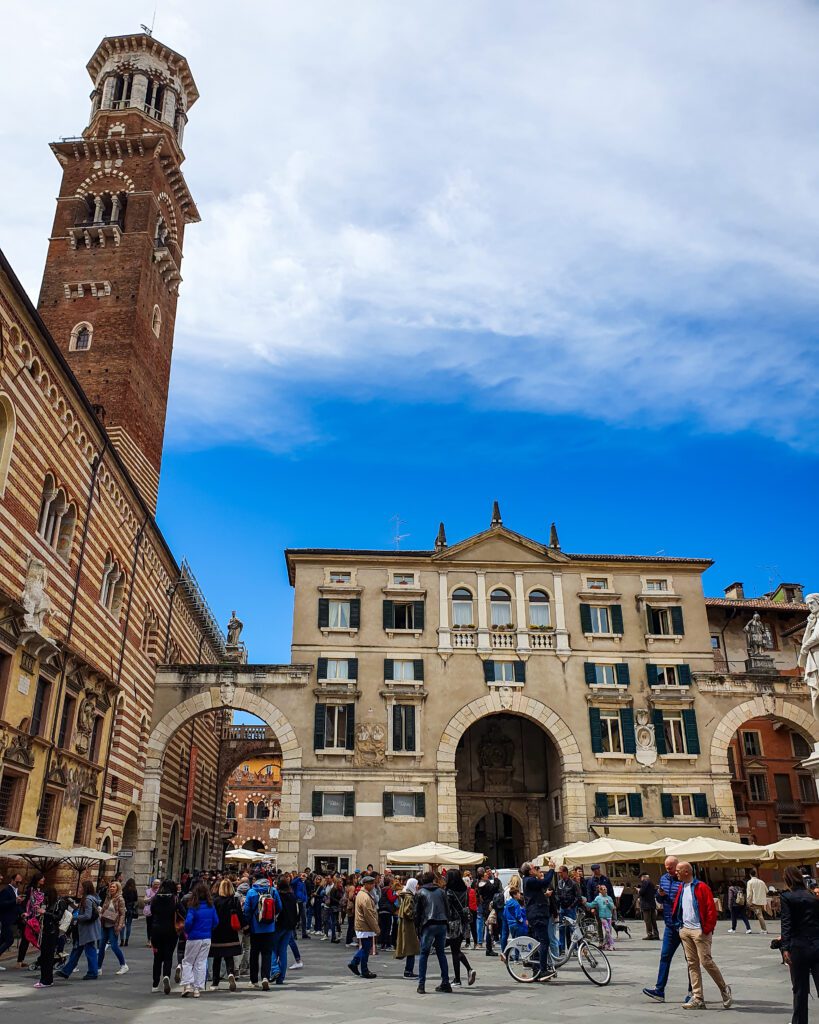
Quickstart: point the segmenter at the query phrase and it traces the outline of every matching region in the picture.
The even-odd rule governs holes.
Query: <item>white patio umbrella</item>
[[[248,863],[260,861],[268,859],[267,855],[262,852],[253,851],[241,848],[227,851],[222,858],[226,861],[246,862]]]
[[[779,863],[794,863],[815,864],[819,859],[819,840],[808,837],[791,836],[768,845],[767,848],[769,860]]]
[[[666,854],[661,843],[638,843],[605,836],[586,842],[579,842],[544,854],[535,859],[534,863],[540,866],[553,859],[557,864],[580,865],[596,863],[618,863],[634,861],[663,860]]]
[[[482,853],[463,851],[451,846],[435,842],[428,842],[414,847],[388,853],[386,858],[387,864],[400,865],[404,864],[409,865],[421,864],[467,866],[481,864],[486,859]]]
[[[82,872],[92,865],[116,859],[116,854],[107,853],[88,847],[79,846],[68,848],[63,848],[53,845],[43,844],[39,846],[20,850],[10,851],[13,855],[26,860],[45,874],[60,863],[66,863],[75,869],[78,873],[77,883],[79,888],[79,882]]]
[[[18,840],[37,842],[48,845],[49,841],[40,839],[36,836],[26,834],[4,828],[0,828],[0,846],[8,842]],[[11,856],[14,855],[14,851],[7,851],[7,855]]]
[[[704,836],[695,836],[685,839],[667,839],[658,841],[665,849],[666,855],[672,855],[681,860],[703,863],[757,863],[769,858],[767,847],[740,843],[722,839]]]

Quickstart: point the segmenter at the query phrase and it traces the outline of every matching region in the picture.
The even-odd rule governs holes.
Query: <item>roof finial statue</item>
[[[447,547],[447,540],[445,530],[444,523],[440,521],[438,534],[434,546],[435,551],[438,552]]]
[[[502,525],[502,520],[498,501],[497,500],[493,502],[493,510],[492,514],[491,527],[497,527]]]
[[[556,525],[553,521],[551,524],[550,533],[549,547],[560,551],[560,544]]]

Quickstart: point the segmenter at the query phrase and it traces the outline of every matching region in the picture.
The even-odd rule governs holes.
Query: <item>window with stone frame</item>
[[[19,827],[27,784],[27,776],[12,771],[8,767],[4,767],[0,783],[0,828],[8,829],[13,831]]]
[[[768,778],[766,773],[758,772],[748,772],[748,787],[749,799],[754,802],[765,802],[769,800]]]
[[[742,735],[743,751],[746,756],[751,757],[758,757],[762,756],[763,752],[761,737],[761,732],[754,730],[743,730]]]
[[[622,753],[623,749],[620,714],[618,710],[612,710],[600,709],[600,719],[602,738],[602,753]]]

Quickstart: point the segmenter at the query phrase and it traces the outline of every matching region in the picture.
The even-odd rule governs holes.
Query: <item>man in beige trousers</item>
[[[766,883],[758,878],[756,868],[750,868],[750,876],[746,888],[746,901],[748,908],[756,917],[760,924],[763,933],[767,931],[764,911],[768,900]]]
[[[713,934],[717,920],[717,912],[712,892],[705,883],[694,879],[691,863],[682,861],[677,866],[677,877],[682,884],[675,898],[672,914],[673,921],[679,924],[679,934],[688,963],[692,993],[691,1001],[683,1004],[684,1009],[705,1009],[702,969],[706,970],[718,987],[724,1008],[729,1008],[733,1003],[731,991],[714,961],[711,950]]]

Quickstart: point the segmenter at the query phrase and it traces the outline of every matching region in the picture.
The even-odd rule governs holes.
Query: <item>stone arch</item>
[[[516,714],[528,719],[540,727],[554,743],[561,761],[562,813],[564,832],[564,843],[587,838],[588,832],[588,819],[584,786],[582,756],[579,746],[571,730],[558,714],[541,702],[525,695],[522,689],[494,688],[491,692],[463,706],[450,720],[443,732],[437,754],[438,786],[438,816],[439,842],[458,843],[456,776],[455,760],[458,744],[467,729],[481,719],[494,714]]]
[[[228,708],[245,711],[261,719],[273,732],[281,750],[282,766],[282,789],[280,814],[279,863],[288,870],[297,868],[299,809],[301,790],[300,770],[302,759],[302,751],[294,728],[280,709],[263,697],[243,687],[231,687],[230,701],[223,702],[219,686],[214,686],[188,698],[169,710],[154,727],[148,740],[145,759],[145,777],[140,814],[139,838],[135,866],[138,882],[146,880],[151,868],[151,853],[154,843],[164,757],[172,737],[185,723],[204,712]]]
[[[782,719],[808,735],[815,743],[819,742],[819,723],[809,711],[772,694],[764,694],[737,705],[727,712],[716,726],[711,742],[711,769],[714,775],[714,801],[722,818],[726,819],[736,827],[736,812],[730,780],[728,749],[734,734],[746,722],[756,717],[772,716]]]

